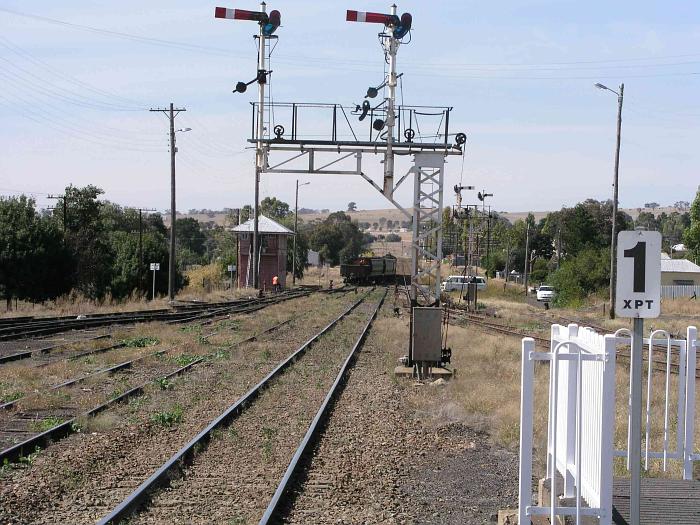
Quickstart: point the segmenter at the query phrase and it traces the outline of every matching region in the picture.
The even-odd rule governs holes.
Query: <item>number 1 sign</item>
[[[615,311],[620,317],[643,318],[654,318],[660,315],[660,283],[661,233],[653,231],[623,231],[618,233],[617,260],[617,278]]]

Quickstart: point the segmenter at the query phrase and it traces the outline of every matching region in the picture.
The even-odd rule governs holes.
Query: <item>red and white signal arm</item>
[[[619,317],[638,318],[657,318],[660,314],[661,270],[661,233],[654,231],[621,231],[618,235],[617,258],[617,275],[615,312]]]

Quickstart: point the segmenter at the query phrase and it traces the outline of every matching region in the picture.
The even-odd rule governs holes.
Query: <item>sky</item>
[[[700,181],[700,3],[694,1],[604,1],[532,0],[492,2],[418,0],[399,3],[398,11],[414,15],[410,42],[399,47],[398,71],[403,74],[399,96],[406,104],[451,107],[450,132],[466,132],[465,156],[448,157],[445,174],[445,205],[454,204],[453,184],[473,185],[495,195],[490,202],[499,211],[555,210],[589,198],[611,198],[617,111],[617,95],[593,87],[598,81],[617,91],[621,82],[625,84],[620,169],[620,206],[634,208],[652,200],[666,206],[680,200],[692,201]],[[68,185],[94,184],[106,190],[104,198],[124,205],[163,210],[169,207],[170,173],[167,118],[148,109],[174,104],[187,110],[176,117],[176,128],[192,127],[177,137],[177,210],[235,208],[253,201],[254,153],[248,144],[255,84],[244,94],[231,93],[236,81],[251,81],[256,71],[255,23],[213,18],[215,5],[257,10],[257,2],[119,1],[0,1],[0,195],[30,194],[45,208]],[[324,102],[348,105],[361,104],[367,88],[382,83],[385,61],[376,36],[382,26],[345,22],[345,9],[389,12],[388,2],[271,0],[267,9],[279,9],[283,20],[272,56],[271,95],[275,102]],[[294,205],[295,179],[312,182],[300,190],[299,207],[343,210],[351,200],[361,209],[387,208],[391,205],[360,176],[263,174],[260,197],[274,196]],[[363,170],[381,185],[381,158],[365,155]],[[328,121],[311,115],[303,123],[308,134],[328,134]],[[396,195],[401,204],[410,205],[411,185],[405,183]],[[409,169],[408,159],[397,160],[397,178]],[[288,117],[280,110],[273,119],[289,130]],[[464,203],[477,200],[469,193]]]

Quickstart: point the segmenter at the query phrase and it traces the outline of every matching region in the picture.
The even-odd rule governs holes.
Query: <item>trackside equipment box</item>
[[[438,307],[416,307],[411,311],[413,312],[412,335],[412,359],[416,361],[437,362],[441,362],[441,333],[442,309]]]

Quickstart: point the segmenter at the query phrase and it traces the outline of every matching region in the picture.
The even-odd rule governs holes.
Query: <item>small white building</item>
[[[661,260],[661,286],[700,286],[700,266],[686,259],[671,259],[667,256],[663,258],[663,254]]]

